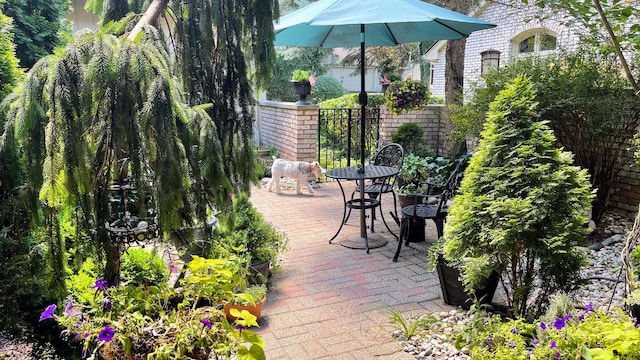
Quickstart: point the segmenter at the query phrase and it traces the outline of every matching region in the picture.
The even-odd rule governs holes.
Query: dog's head
[[[313,173],[315,176],[316,180],[320,179],[321,175],[325,173],[325,169],[322,168],[318,162],[314,161],[315,162],[310,163],[311,173]]]

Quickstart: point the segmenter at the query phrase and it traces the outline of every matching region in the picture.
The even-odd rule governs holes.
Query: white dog
[[[311,194],[314,194],[312,187],[308,180],[309,174],[314,174],[316,179],[319,179],[324,171],[318,162],[289,161],[282,159],[275,159],[271,167],[272,177],[268,184],[268,190],[271,191],[274,185],[277,193],[281,193],[280,178],[283,176],[296,180],[296,193],[301,195],[300,185],[304,184]]]

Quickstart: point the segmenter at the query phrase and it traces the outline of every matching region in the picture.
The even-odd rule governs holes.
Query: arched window
[[[557,44],[557,40],[556,35],[545,29],[535,29],[537,30],[527,31],[514,38],[513,42],[514,48],[513,52],[515,56],[534,54],[544,55],[545,52],[555,51]]]

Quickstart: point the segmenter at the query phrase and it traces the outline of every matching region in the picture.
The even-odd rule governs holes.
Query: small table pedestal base
[[[348,248],[355,249],[366,249],[366,243],[364,238],[359,235],[352,235],[347,239],[340,242],[340,245]],[[373,233],[367,234],[368,245],[369,249],[373,249],[378,248],[385,246],[389,242],[385,238],[380,235]]]

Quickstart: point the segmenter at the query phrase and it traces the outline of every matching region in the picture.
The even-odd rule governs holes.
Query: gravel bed
[[[606,214],[601,221],[600,228],[596,229],[591,237],[592,242],[583,248],[587,255],[589,265],[583,268],[581,274],[583,278],[588,279],[588,283],[571,295],[579,306],[584,306],[593,301],[595,308],[606,309],[613,307],[623,307],[625,274],[621,272],[621,253],[625,244],[626,238],[633,226],[633,221],[614,214]],[[422,334],[407,340],[399,329],[392,334],[402,342],[404,351],[414,355],[416,359],[427,360],[470,360],[469,348],[456,349],[450,340],[454,327],[462,326],[467,320],[466,312],[459,310],[452,310],[448,312],[443,312],[432,314],[440,321],[434,325],[429,334]]]

